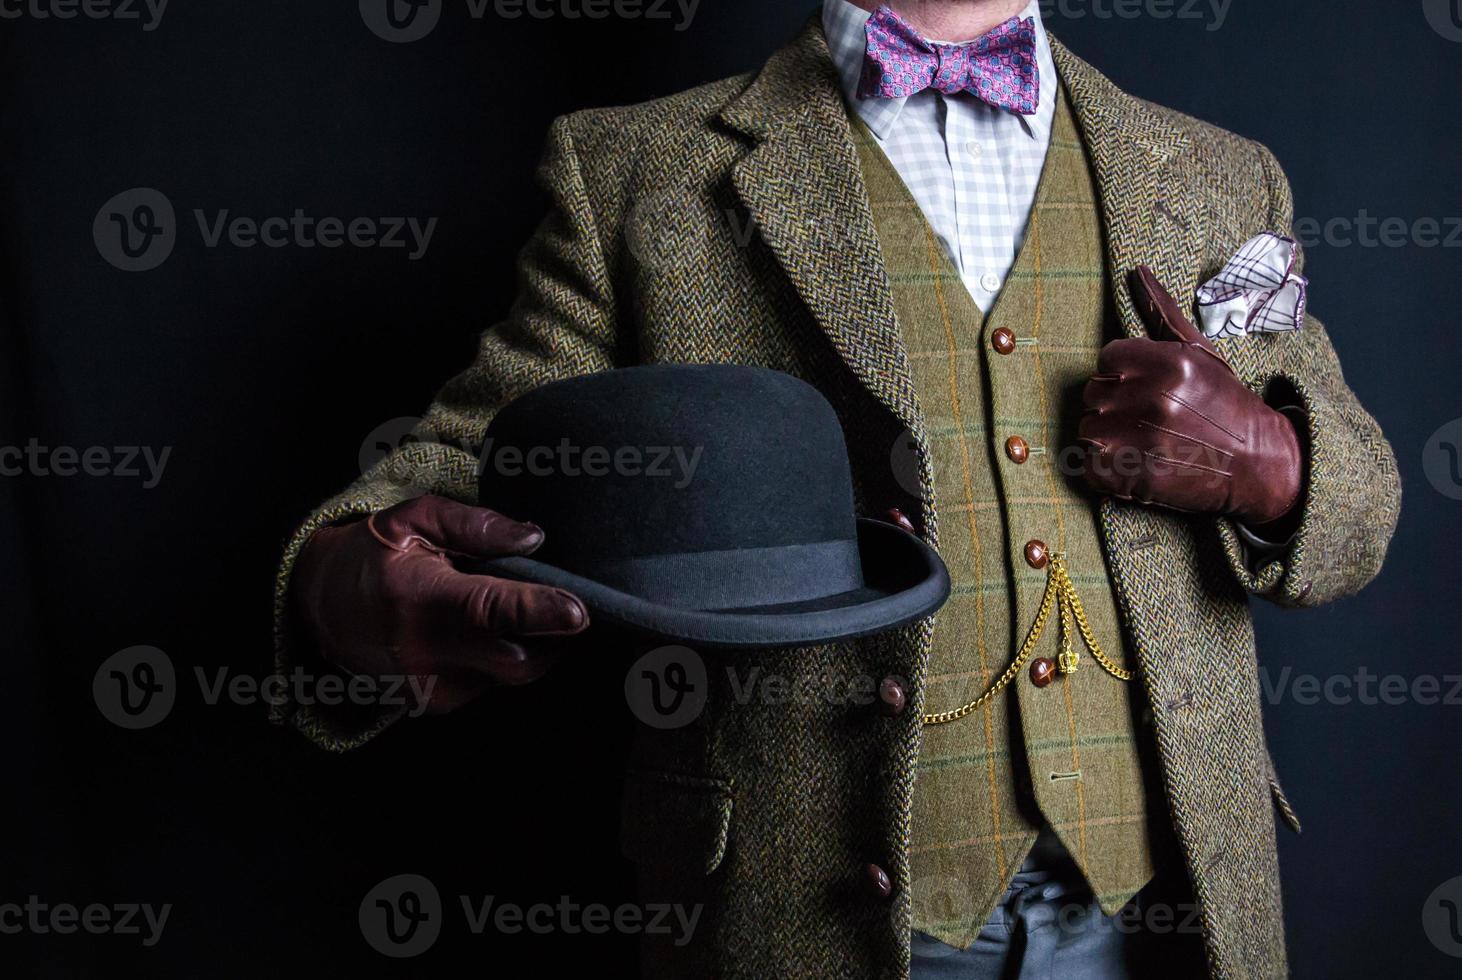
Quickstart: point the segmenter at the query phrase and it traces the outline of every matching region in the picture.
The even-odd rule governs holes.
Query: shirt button
[[[992,332],[991,342],[994,349],[998,354],[1007,355],[1013,353],[1016,348],[1015,334],[1007,328],[1001,327]]]
[[[1049,562],[1049,555],[1045,545],[1042,541],[1034,539],[1025,544],[1024,556],[1028,565],[1034,569],[1041,569],[1046,567]]]
[[[983,154],[983,145],[977,140],[971,140],[966,143],[966,152],[972,158],[978,159]]]
[[[981,277],[980,282],[981,288],[988,292],[994,292],[998,291],[1001,285],[1001,277],[993,273],[987,273]]]
[[[1028,442],[1021,437],[1017,435],[1008,438],[1005,444],[1005,451],[1010,460],[1018,464],[1024,464],[1029,457],[1030,448]]]

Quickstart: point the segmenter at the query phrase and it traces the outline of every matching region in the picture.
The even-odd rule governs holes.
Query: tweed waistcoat
[[[1093,373],[1105,330],[1105,277],[1099,215],[1087,160],[1067,100],[1058,100],[1053,138],[1023,247],[990,316],[983,316],[910,195],[866,128],[856,126],[864,176],[920,403],[924,407],[942,524],[941,549],[954,583],[952,599],[937,618],[924,704],[930,713],[951,710],[979,697],[1011,661],[1038,613],[1050,568],[1026,560],[1028,542],[1063,554],[1096,636],[1113,660],[1125,662],[1115,599],[1105,566],[1095,502],[1080,489],[1060,451],[1076,425],[1080,385]],[[1082,657],[1078,670],[1038,689],[1025,671],[987,706],[959,720],[926,728],[916,771],[911,852],[915,928],[962,949],[972,942],[1033,843],[1043,821],[1050,824],[1079,864],[1109,914],[1152,878],[1146,804],[1132,707],[1133,687],[1102,670],[1077,639],[1072,642]],[[1060,648],[1059,624],[1052,616],[1033,655],[1055,659]],[[1017,463],[1005,449],[1012,436],[1025,440],[1030,456]],[[1015,334],[1014,349],[1002,354],[991,339],[998,328]]]

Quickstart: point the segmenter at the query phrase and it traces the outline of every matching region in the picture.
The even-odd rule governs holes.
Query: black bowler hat
[[[563,588],[577,595],[600,617],[668,638],[721,648],[775,647],[816,643],[873,634],[929,616],[945,602],[951,589],[947,570],[933,548],[895,525],[855,517],[850,468],[841,427],[832,406],[812,386],[780,371],[721,365],[650,365],[572,378],[534,389],[498,411],[485,433],[479,503],[545,529],[545,542],[531,557],[510,557],[474,563],[474,570]]]

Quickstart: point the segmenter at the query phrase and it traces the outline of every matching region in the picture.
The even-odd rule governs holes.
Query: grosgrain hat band
[[[820,599],[856,590],[863,585],[860,552],[855,539],[767,547],[663,554],[576,565],[573,572],[652,602],[685,609],[714,609],[735,606],[771,605]]]

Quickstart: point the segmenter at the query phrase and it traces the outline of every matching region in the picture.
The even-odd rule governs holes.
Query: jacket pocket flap
[[[621,842],[624,856],[637,863],[676,864],[702,875],[709,875],[720,865],[727,845],[733,800],[731,783],[725,780],[661,771],[638,770],[627,774],[621,814]]]

